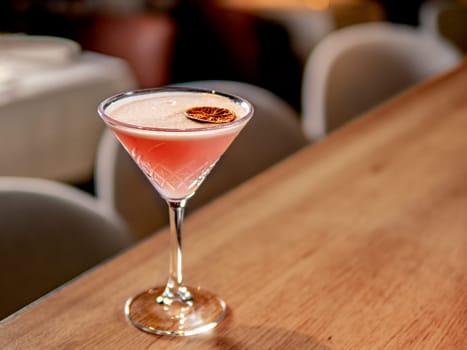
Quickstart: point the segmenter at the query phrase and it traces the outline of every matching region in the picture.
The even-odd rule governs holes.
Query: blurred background
[[[359,0],[137,0],[132,1],[118,0],[3,0],[0,5],[0,31],[6,33],[21,33],[58,36],[72,39],[81,44],[82,48],[124,58],[129,62],[142,88],[176,82],[206,79],[223,79],[249,82],[269,89],[285,99],[296,109],[300,109],[300,91],[303,65],[307,56],[318,41],[331,31],[358,23],[373,21],[386,21],[418,26],[421,7],[428,1],[418,0],[407,1]],[[466,5],[461,1],[442,1],[444,7],[447,3]],[[457,45],[466,45],[457,37]],[[452,27],[450,31],[461,30]]]
[[[30,176],[62,181],[94,193],[94,168],[103,126],[96,116],[96,104],[104,98],[123,90],[206,80],[234,81],[248,84],[267,90],[291,107],[298,127],[303,127],[308,141],[313,142],[327,132],[313,118],[327,119],[332,108],[347,118],[358,114],[411,85],[452,65],[456,58],[425,74],[408,72],[409,68],[402,68],[402,57],[396,59],[398,65],[388,69],[382,63],[370,69],[370,62],[383,61],[382,55],[367,56],[373,49],[366,50],[366,58],[348,60],[346,71],[334,69],[335,83],[309,88],[305,79],[319,81],[318,76],[333,59],[325,58],[306,75],[305,69],[317,46],[335,33],[364,23],[379,23],[404,25],[444,43],[462,56],[467,49],[467,0],[457,0],[163,0],[3,0],[0,4],[0,170],[0,176]],[[307,92],[322,90],[326,97],[334,95],[326,90],[330,86],[341,86],[348,96],[333,100],[325,112],[312,110],[321,103]],[[388,87],[380,96],[349,115],[346,111],[360,98],[374,94],[375,85]],[[439,58],[420,50],[411,68]],[[375,83],[355,81],[368,73],[379,75]],[[396,86],[389,86],[398,74],[413,76]],[[69,40],[53,43],[45,39],[51,37]],[[396,50],[400,53],[415,45],[408,44]],[[312,105],[310,111],[304,109],[308,103]],[[43,38],[33,42],[27,38]],[[316,125],[323,130],[314,132]]]

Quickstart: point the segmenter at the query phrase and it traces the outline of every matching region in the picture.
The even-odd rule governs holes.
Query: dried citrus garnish
[[[223,123],[232,122],[236,117],[235,113],[230,110],[225,108],[206,106],[201,106],[199,107],[194,107],[190,108],[185,111],[185,115],[190,119],[201,122],[212,123],[218,123],[216,124]]]

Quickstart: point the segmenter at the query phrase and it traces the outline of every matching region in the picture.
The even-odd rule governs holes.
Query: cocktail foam
[[[113,104],[106,109],[106,113],[113,119],[117,121],[137,127],[146,128],[152,128],[178,130],[185,130],[203,128],[216,128],[216,125],[206,123],[202,123],[191,120],[186,117],[184,112],[188,109],[194,107],[209,106],[229,109],[236,114],[236,120],[245,117],[248,113],[248,106],[237,103],[233,100],[223,96],[210,93],[176,92],[161,92],[157,93],[141,95],[133,97],[127,97]]]

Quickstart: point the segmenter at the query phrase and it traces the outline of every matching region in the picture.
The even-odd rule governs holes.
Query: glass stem
[[[170,236],[169,276],[166,288],[164,292],[163,298],[161,301],[166,304],[176,300],[186,302],[193,300],[191,294],[183,284],[182,259],[182,226],[184,215],[184,211],[186,204],[186,199],[183,200],[171,201],[167,201],[169,210]]]

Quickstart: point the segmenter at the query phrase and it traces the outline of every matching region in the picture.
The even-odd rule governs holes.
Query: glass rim
[[[173,133],[187,133],[212,131],[226,128],[230,128],[248,121],[254,115],[254,108],[251,102],[237,95],[216,90],[217,89],[211,89],[192,87],[184,87],[174,85],[155,88],[140,89],[136,89],[123,92],[108,97],[99,103],[97,110],[99,115],[104,122],[116,127],[120,127],[142,131],[147,131]],[[140,96],[171,91],[176,92],[186,92],[215,94],[221,96],[234,100],[235,103],[245,104],[249,107],[246,115],[231,122],[219,124],[211,124],[205,127],[187,128],[182,129],[144,126],[140,126],[120,121],[113,118],[107,114],[105,110],[114,103],[123,99],[135,96]]]

